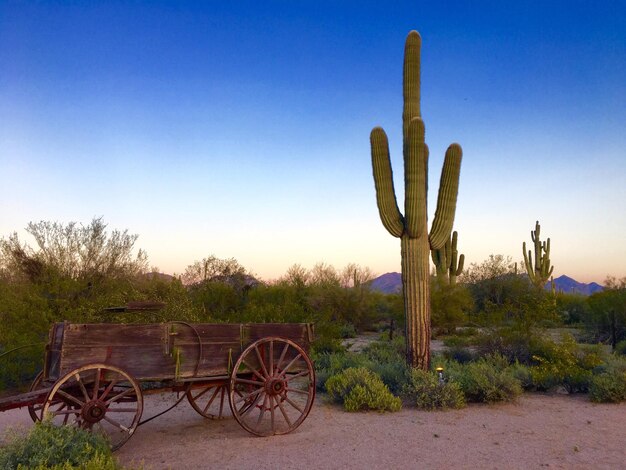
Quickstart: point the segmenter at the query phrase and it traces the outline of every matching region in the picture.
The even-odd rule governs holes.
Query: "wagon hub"
[[[84,405],[81,411],[81,415],[86,422],[91,423],[96,423],[103,419],[105,415],[107,410],[107,405],[102,401],[98,400],[94,400],[89,402]]]
[[[287,384],[283,378],[278,378],[274,377],[268,379],[265,384],[265,390],[268,395],[273,396],[278,395],[282,393],[286,390]]]

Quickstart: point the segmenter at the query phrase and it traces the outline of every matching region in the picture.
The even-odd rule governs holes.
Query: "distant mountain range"
[[[565,275],[562,275],[554,280],[557,292],[570,293],[576,293],[587,296],[599,291],[603,290],[604,287],[594,282],[588,284],[579,282]],[[401,291],[402,285],[401,274],[396,272],[391,272],[380,276],[371,281],[370,288],[376,291],[388,294],[397,293]],[[551,290],[551,285],[549,281],[544,288]]]
[[[371,281],[370,285],[370,289],[376,291],[381,292],[387,294],[391,294],[400,292],[402,287],[402,283],[401,274],[396,272],[390,272],[392,273],[387,273],[380,276]]]
[[[554,279],[555,287],[557,292],[570,293],[575,293],[587,296],[597,292],[602,291],[604,287],[595,282],[590,283],[588,284],[579,282],[565,275],[559,277]],[[551,282],[547,282],[544,289],[551,290]]]

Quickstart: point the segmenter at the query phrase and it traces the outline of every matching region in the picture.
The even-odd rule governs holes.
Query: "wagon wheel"
[[[44,403],[42,416],[49,416],[54,425],[73,425],[101,434],[108,439],[112,450],[116,450],[130,438],[138,425],[143,409],[143,399],[139,384],[126,372],[114,366],[103,364],[89,364],[71,371],[57,381],[49,393]]]
[[[28,405],[28,411],[30,416],[33,422],[37,422],[41,420],[41,411],[43,407],[43,403],[36,403],[38,404]],[[33,381],[28,392],[37,390],[42,388],[43,371],[40,371]]]
[[[217,382],[205,384],[200,387],[191,387],[187,389],[186,394],[188,400],[192,407],[202,416],[210,419],[219,420],[228,417],[229,411],[226,401],[228,396],[228,383]]]
[[[245,349],[236,362],[231,374],[229,399],[232,412],[235,418],[243,428],[255,435],[264,436],[289,433],[298,427],[306,418],[314,401],[315,391],[315,376],[312,363],[304,350],[291,340],[274,337],[257,340]]]

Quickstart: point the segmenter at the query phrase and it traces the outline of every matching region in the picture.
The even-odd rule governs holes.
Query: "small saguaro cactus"
[[[410,366],[427,370],[430,362],[430,251],[443,249],[452,231],[456,206],[462,151],[458,144],[451,144],[446,152],[440,183],[436,210],[430,233],[427,224],[427,179],[428,148],[425,143],[425,130],[420,111],[420,60],[421,38],[416,31],[411,31],[406,39],[404,59],[403,84],[404,107],[403,114],[403,149],[405,190],[404,215],[400,212],[395,194],[387,135],[380,126],[373,129],[370,136],[373,171],[379,215],[385,228],[394,236],[401,239],[402,280],[406,321],[406,346],[407,362]]]
[[[526,243],[523,241],[523,251],[524,261],[528,275],[532,283],[538,288],[542,289],[552,274],[554,267],[550,265],[550,237],[543,244],[540,239],[540,223],[536,221],[535,231],[531,231],[531,238],[534,244],[535,251],[534,254],[534,264],[533,266],[532,254],[531,250],[526,251]]]
[[[457,243],[458,241],[458,235],[457,231],[454,231],[451,238],[447,241],[442,249],[436,250],[431,250],[431,256],[436,269],[437,277],[450,285],[456,285],[456,278],[462,273],[464,264],[464,254],[458,255]]]

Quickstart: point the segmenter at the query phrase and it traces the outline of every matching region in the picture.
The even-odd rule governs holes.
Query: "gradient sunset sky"
[[[459,246],[469,262],[480,262],[495,253],[522,260],[522,241],[530,242],[530,231],[539,219],[543,238],[551,237],[555,276],[566,274],[583,282],[603,281],[606,275],[626,277],[626,1],[416,1],[405,2],[327,1],[289,1],[186,2],[0,1],[0,237],[17,231],[24,240],[31,241],[23,230],[29,221],[87,222],[101,215],[110,226],[139,234],[138,246],[147,250],[151,264],[168,273],[181,273],[189,263],[212,254],[224,259],[232,257],[263,279],[277,278],[296,262],[308,268],[321,261],[341,268],[351,261],[369,267],[377,274],[400,270],[400,243],[383,229],[376,206],[368,136],[373,126],[382,125],[389,135],[397,195],[403,207],[401,136],[403,47],[406,34],[414,28],[422,35],[422,112],[430,151],[429,210],[432,221],[444,151],[451,142],[460,142],[464,151],[455,227],[459,232]]]

